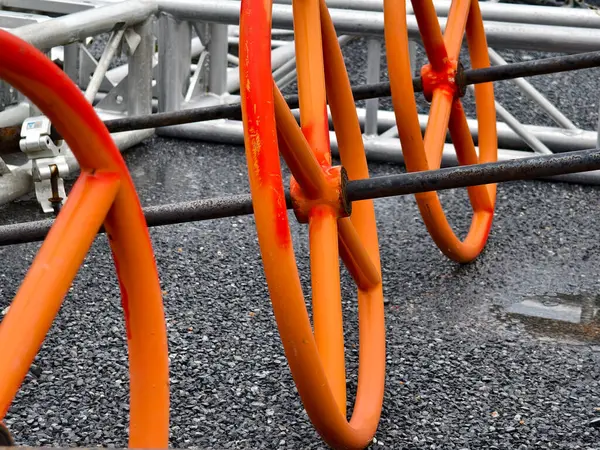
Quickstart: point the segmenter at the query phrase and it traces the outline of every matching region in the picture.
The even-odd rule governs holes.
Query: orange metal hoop
[[[411,0],[430,64],[424,66],[421,72],[425,96],[432,103],[424,140],[421,135],[410,69],[405,1],[384,0],[384,22],[387,59],[395,116],[407,170],[411,172],[438,169],[441,163],[442,154],[447,128],[455,147],[459,163],[465,165],[497,161],[497,136],[493,84],[489,83],[477,84],[475,90],[480,156],[477,156],[460,98],[460,87],[456,81],[459,54],[465,30],[473,69],[490,66],[487,45],[478,0],[453,0],[448,16],[445,32],[442,34],[432,0]],[[415,195],[422,216],[429,233],[442,252],[453,260],[464,263],[471,261],[479,255],[487,242],[493,219],[496,195],[496,184],[467,188],[474,213],[468,236],[462,242],[456,237],[447,220],[436,192],[419,193]]]
[[[385,331],[380,261],[373,201],[355,202],[351,216],[342,194],[346,172],[349,179],[368,179],[368,170],[359,123],[344,62],[335,31],[324,0],[293,0],[293,10],[301,121],[301,130],[274,82],[271,73],[271,2],[262,0],[242,0],[240,23],[240,65],[242,108],[248,169],[259,243],[275,316],[291,371],[308,416],[325,441],[334,448],[363,448],[369,444],[377,428],[383,402],[385,371]],[[358,287],[359,331],[359,360],[358,389],[354,411],[349,423],[346,418],[346,384],[339,262],[340,255]],[[313,335],[298,274],[289,226],[279,158],[280,150],[292,173],[291,190],[296,218],[309,224],[314,330]],[[332,167],[326,104],[328,99],[331,110],[343,167]]]
[[[110,244],[119,281],[126,324],[130,367],[130,447],[168,447],[169,409],[168,362],[166,328],[158,275],[147,227],[135,189],[126,166],[107,129],[74,83],[41,52],[8,32],[0,30],[0,77],[24,94],[47,116],[69,145],[81,166],[81,174],[41,248],[0,326],[0,347],[2,351],[2,369],[0,373],[0,421],[4,417],[48,331],[75,276],[100,227],[104,224]]]

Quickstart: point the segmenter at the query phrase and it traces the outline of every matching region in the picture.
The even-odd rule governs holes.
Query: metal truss
[[[239,102],[240,77],[236,49],[239,42],[238,30],[240,2],[234,0],[1,0],[0,26],[46,52],[84,92],[103,120],[163,112],[170,112]],[[0,128],[20,126],[20,145],[14,151],[3,149],[0,165],[0,205],[34,191],[43,210],[49,213],[57,211],[66,198],[62,180],[78,172],[78,165],[66,143],[50,138],[47,120],[18,92],[3,81],[0,85]],[[593,10],[482,2],[481,6],[492,65],[507,64],[495,49],[520,49],[568,53],[600,50],[600,16]],[[525,79],[517,78],[512,81],[523,93],[541,107],[555,123],[555,128],[521,123],[497,101],[499,162],[531,156],[531,152],[542,154],[595,147],[598,141],[598,131],[580,129]],[[367,84],[379,82],[383,27],[383,0],[328,0],[328,6],[342,46],[358,36],[367,36]],[[119,132],[112,135],[119,149],[125,151],[154,135],[243,145],[243,128],[241,120],[219,119],[159,128]],[[377,98],[367,100],[365,108],[357,108],[368,159],[375,161],[403,162],[393,111],[380,111]],[[273,10],[272,72],[280,90],[296,80],[291,0],[276,0]],[[600,184],[600,171],[562,175],[560,181]],[[409,1],[407,21],[414,66],[414,50],[421,36]],[[104,51],[98,60],[89,51],[95,37],[108,33]],[[450,5],[450,0],[435,1],[440,23],[444,27]],[[457,165],[452,143],[447,142],[442,161],[443,166]],[[477,144],[477,121],[469,118],[469,128]],[[427,126],[428,115],[419,115],[422,131]],[[333,153],[337,152],[336,135],[330,132]],[[113,63],[121,54],[126,57],[126,64]],[[299,110],[292,111],[299,119]]]

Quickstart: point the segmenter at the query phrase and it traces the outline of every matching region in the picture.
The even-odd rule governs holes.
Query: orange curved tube
[[[277,135],[279,150],[282,155],[296,182],[300,185],[304,195],[309,199],[313,199],[338,201],[338,193],[332,192],[323,170],[327,170],[327,165],[321,166],[297,123],[282,94],[273,81],[274,105],[274,110],[277,123]],[[343,217],[338,220],[338,228],[340,257],[358,286],[366,290],[382,282],[379,273],[362,243],[351,219]]]
[[[478,0],[453,0],[443,39],[432,1],[428,0],[413,1],[414,11],[430,62],[422,71],[425,81],[432,83],[432,101],[429,121],[423,140],[421,133],[412,83],[409,59],[405,1],[384,0],[384,32],[392,98],[398,130],[407,169],[411,172],[436,169],[440,167],[442,152],[447,129],[455,146],[460,165],[497,161],[497,137],[493,87],[490,82],[476,86],[476,105],[480,142],[480,154],[477,158],[472,138],[466,126],[466,118],[456,91],[456,84],[453,77],[464,32],[466,32],[473,69],[490,66],[482,20]],[[474,212],[469,233],[463,242],[455,235],[443,211],[437,193],[429,192],[415,195],[424,223],[437,246],[448,257],[460,263],[470,262],[480,254],[488,239],[493,220],[496,192],[496,184],[468,188]]]
[[[356,202],[348,225],[339,226],[340,221],[348,220],[335,215],[326,207],[315,205],[310,218],[311,261],[315,330],[313,334],[298,274],[286,209],[279,156],[278,132],[284,153],[302,152],[304,148],[290,148],[290,143],[299,141],[289,121],[276,122],[270,65],[271,45],[271,3],[260,0],[242,0],[240,23],[240,65],[242,109],[248,170],[257,231],[266,278],[281,339],[296,386],[311,421],[324,440],[333,448],[356,449],[367,447],[376,431],[382,407],[385,375],[385,330],[382,285],[365,283],[368,288],[358,290],[359,316],[359,383],[356,402],[351,420],[345,418],[345,380],[341,379],[344,369],[339,277],[338,251],[335,232],[339,235],[341,228],[347,228],[347,258],[375,268],[377,279],[381,278],[377,233],[372,201]],[[302,131],[311,150],[324,171],[331,166],[325,98],[329,101],[338,139],[349,144],[339,149],[350,178],[367,178],[368,172],[360,129],[348,78],[337,39],[324,0],[294,0],[294,22]],[[296,165],[301,159],[310,165],[311,157],[287,157]],[[360,245],[355,239],[354,230],[360,238]]]
[[[429,60],[435,70],[439,71],[444,69],[444,62],[448,57],[444,40],[438,20],[435,8],[432,0],[419,0],[418,7],[413,2],[413,13],[417,21],[425,50]],[[404,10],[404,18],[406,15],[406,8],[404,4],[403,8]],[[385,10],[384,12],[384,26],[385,24]]]
[[[444,44],[447,54],[448,59],[453,60],[458,60],[465,30],[467,20],[472,1],[473,0],[453,0],[448,15],[448,22],[443,36]]]
[[[4,352],[3,364],[13,369],[12,375],[0,370],[0,419],[1,421],[38,349],[82,260],[100,225],[104,221],[120,285],[127,332],[130,368],[130,447],[168,447],[169,415],[168,359],[166,329],[158,274],[149,235],[136,191],[126,166],[108,131],[82,93],[66,75],[41,52],[8,32],[0,30],[0,77],[29,98],[52,122],[72,150],[81,168],[81,176],[34,261],[24,282],[0,326],[0,345]],[[32,332],[27,335],[18,329]]]
[[[4,417],[48,331],[74,278],[113,202],[119,187],[119,176],[110,172],[91,175],[85,172],[76,182],[64,207],[55,222],[37,256],[36,261],[29,270],[6,316],[0,326],[0,346],[5,363],[0,373],[0,416]]]
[[[309,214],[309,231],[314,334],[318,350],[330,385],[340,411],[345,415],[346,411],[346,381],[343,324],[341,301],[341,290],[338,257],[337,217],[333,209],[325,207],[316,207]],[[324,65],[320,24],[319,0],[293,0],[294,31],[301,127],[308,144],[322,167],[331,167],[328,118],[324,113],[326,109],[326,95],[323,69]]]

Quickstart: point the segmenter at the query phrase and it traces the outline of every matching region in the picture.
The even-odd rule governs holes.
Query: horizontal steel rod
[[[493,81],[501,81],[524,77],[543,75],[569,71],[586,69],[600,66],[600,51],[588,52],[540,59],[478,69],[465,70],[465,80],[468,85],[488,82]]]
[[[542,177],[596,170],[600,169],[600,149],[589,149],[560,154],[546,155],[507,161],[441,169],[437,170],[378,177],[348,182],[346,192],[349,201],[356,201],[402,195],[406,195],[493,183],[532,179]],[[143,208],[144,213],[149,227],[207,220],[253,214],[252,197],[248,194],[237,195]],[[40,221],[29,222],[0,226],[0,246],[11,245],[44,240],[53,222],[52,218]],[[287,208],[292,209],[290,194],[286,191]]]
[[[464,71],[464,83],[468,85],[532,76],[584,69],[600,66],[600,51],[591,52],[510,64],[481,69],[470,69]],[[104,122],[110,132],[124,131],[134,129],[153,128],[220,119],[241,120],[241,103],[233,103],[228,105],[220,105],[184,110],[173,112],[159,113],[146,116],[137,116],[108,120]],[[352,90],[355,101],[391,96],[391,90],[389,81],[367,85],[353,86]],[[293,109],[299,107],[299,95],[287,95],[285,99],[289,107]],[[413,81],[413,88],[415,92],[422,92],[422,82],[420,77],[415,77]]]
[[[559,154],[545,155],[507,161],[446,168],[435,170],[395,175],[375,177],[370,179],[354,180],[348,183],[346,195],[350,201],[355,201],[451,189],[486,184],[522,180],[591,171],[600,169],[600,149],[588,149]]]
[[[600,66],[600,51],[548,58],[479,69],[470,69],[464,71],[462,83],[468,85],[506,80],[517,78],[585,69]],[[242,120],[241,103],[232,103],[225,105],[219,105],[145,115],[111,119],[104,121],[107,128],[111,133],[134,130],[155,128],[221,119]],[[355,101],[384,97],[389,97],[391,93],[390,82],[385,82],[351,87]],[[20,127],[12,127],[12,129],[0,129],[0,155],[19,151],[18,142],[20,138]],[[291,109],[299,107],[299,95],[289,95],[284,98]],[[413,88],[416,93],[422,91],[422,82],[420,77],[415,77],[413,81]],[[62,138],[54,128],[51,136],[55,141]]]

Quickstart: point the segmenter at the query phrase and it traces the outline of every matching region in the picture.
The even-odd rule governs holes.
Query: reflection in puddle
[[[520,303],[516,303],[504,308],[494,308],[501,315],[500,319],[504,321],[516,321],[522,324],[528,332],[548,338],[573,338],[586,341],[600,341],[600,296],[592,295],[557,294],[555,295],[533,296],[524,298]]]

